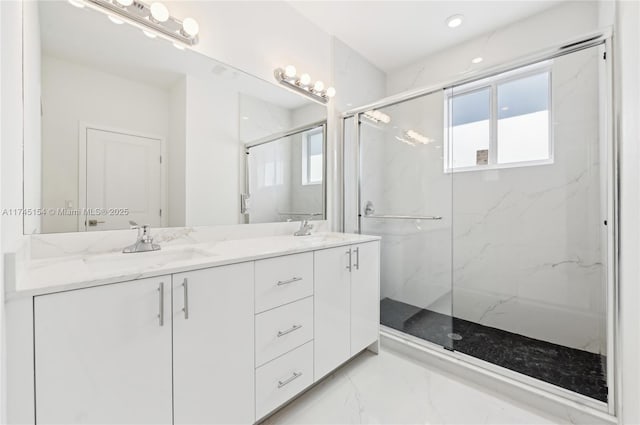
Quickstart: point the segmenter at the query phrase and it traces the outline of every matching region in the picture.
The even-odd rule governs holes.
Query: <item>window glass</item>
[[[499,164],[549,159],[550,155],[549,126],[549,72],[539,74],[499,84],[497,88],[497,160]]]
[[[479,90],[450,97],[449,109],[451,130],[449,156],[450,154],[450,168],[472,167],[478,165],[485,165],[490,143],[491,88],[487,87]]]

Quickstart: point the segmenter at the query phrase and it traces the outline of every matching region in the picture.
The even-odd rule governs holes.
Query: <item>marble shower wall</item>
[[[606,352],[605,324],[606,288],[604,221],[601,208],[607,193],[601,193],[601,181],[606,178],[606,162],[600,155],[599,65],[603,51],[600,46],[555,59],[552,68],[552,120],[554,151],[554,163],[550,165],[511,168],[487,171],[455,173],[453,179],[453,298],[454,314],[458,317],[532,337],[598,353]]]

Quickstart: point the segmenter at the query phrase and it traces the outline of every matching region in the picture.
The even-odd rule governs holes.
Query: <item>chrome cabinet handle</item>
[[[352,270],[352,251],[350,248],[346,253],[349,257],[348,265],[346,267],[347,270],[351,272]]]
[[[188,280],[186,277],[183,281],[184,304],[183,313],[184,311],[184,318],[187,319],[189,318],[189,314],[188,295]]]
[[[278,388],[281,388],[287,385],[288,384],[301,376],[302,376],[302,372],[294,372],[292,376],[289,378],[283,381],[278,381]]]
[[[359,252],[359,247],[357,247],[356,249],[355,247],[356,259],[356,263],[354,265],[355,269],[358,270],[359,270],[359,259],[360,261]]]
[[[293,325],[292,327],[284,331],[280,331],[276,334],[278,338],[288,334],[302,328],[302,325]]]
[[[159,326],[163,327],[164,323],[164,307],[163,309],[164,303],[164,281],[159,284],[158,290],[159,294],[159,312],[158,316],[159,322]]]
[[[303,280],[303,278],[301,277],[294,277],[291,279],[283,281],[279,281],[277,282],[277,286],[281,286],[296,282]]]

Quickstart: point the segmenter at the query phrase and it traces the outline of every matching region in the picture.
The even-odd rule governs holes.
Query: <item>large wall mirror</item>
[[[78,9],[66,1],[24,2],[24,180],[25,234],[126,229],[131,221],[159,227],[220,225],[325,218],[326,107],[273,83],[258,78],[188,49],[179,49],[161,38],[150,38],[134,26],[113,24],[104,14],[89,8]]]

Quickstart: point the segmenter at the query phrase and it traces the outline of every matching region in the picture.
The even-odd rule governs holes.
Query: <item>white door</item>
[[[316,382],[350,357],[350,261],[350,246],[314,251],[314,317],[315,321],[314,348],[314,375]]]
[[[81,223],[87,231],[100,230],[128,229],[130,219],[140,224],[149,224],[155,227],[160,227],[161,221],[161,140],[95,129],[87,128],[86,141],[86,207],[90,212],[100,208],[100,214],[85,216],[87,223]],[[128,215],[120,213],[119,209],[128,209]]]
[[[171,424],[172,418],[171,333],[170,310],[170,277],[160,277],[34,297],[36,422],[43,424]],[[160,312],[165,323],[160,323]]]
[[[173,331],[174,353],[174,424],[249,424],[254,422],[255,416],[254,315],[254,289],[253,285],[254,263],[242,263],[173,275]]]
[[[351,355],[354,355],[376,341],[379,335],[379,325],[380,321],[379,312],[380,301],[379,280],[379,242],[371,242],[353,246],[351,284]]]

